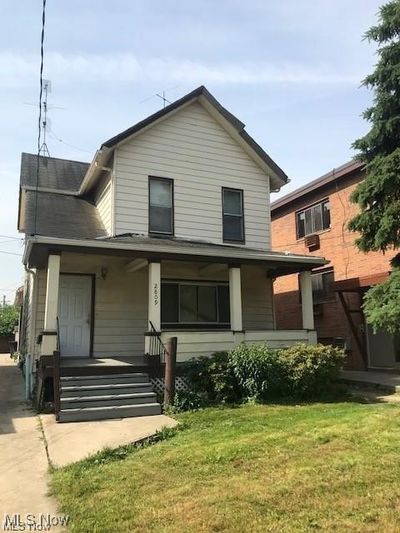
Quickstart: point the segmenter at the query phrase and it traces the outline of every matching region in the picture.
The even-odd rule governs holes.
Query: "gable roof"
[[[245,130],[245,124],[243,123],[220,104],[210,92],[203,86],[201,86],[162,109],[115,136],[102,143],[100,149],[96,154],[85,177],[81,187],[81,192],[89,188],[94,174],[103,166],[107,163],[111,153],[116,146],[136,134],[190,102],[199,99],[204,101],[223,117],[244,142],[250,152],[271,170],[280,186],[290,181],[287,175],[263,149]]]
[[[50,157],[39,156],[39,183],[37,184],[37,169],[38,159],[37,155],[26,153],[21,153],[20,187],[36,188],[36,184],[40,188],[45,189],[75,192],[78,193],[80,187],[84,177],[89,167],[89,163],[82,162]]]
[[[284,207],[288,207],[292,203],[303,197],[320,189],[334,182],[339,179],[343,179],[352,175],[356,172],[359,172],[364,169],[365,164],[356,160],[352,160],[329,172],[299,188],[271,203],[271,214]]]

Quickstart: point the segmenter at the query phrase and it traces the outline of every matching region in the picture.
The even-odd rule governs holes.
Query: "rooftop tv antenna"
[[[166,93],[167,91],[171,91],[179,87],[179,85],[175,85],[177,86],[172,86],[162,90],[162,92],[154,94],[149,97],[139,102],[142,103],[146,102],[151,99],[157,97],[163,100],[163,107],[165,110],[166,104],[171,104],[172,102],[166,98]]]
[[[156,93],[155,97],[156,96],[163,100],[163,105],[164,109],[165,109],[167,102],[168,104],[172,103],[165,97],[165,89],[164,91],[163,89],[162,94]]]
[[[48,120],[47,116],[48,110],[47,98],[49,93],[51,93],[51,80],[43,80],[43,101],[42,106],[43,118],[42,122],[43,140],[39,150],[39,154],[45,156],[50,157],[49,150],[46,141],[46,136],[48,124]]]

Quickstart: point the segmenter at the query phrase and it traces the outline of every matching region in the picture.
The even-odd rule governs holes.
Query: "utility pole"
[[[6,305],[6,295],[3,294],[3,301],[2,306],[5,307]]]

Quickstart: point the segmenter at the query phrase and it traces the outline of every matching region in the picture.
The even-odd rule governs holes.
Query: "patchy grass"
[[[92,459],[53,472],[52,487],[63,511],[71,517],[70,529],[75,532],[206,532],[211,531],[248,532],[296,532],[315,531],[394,532],[399,530],[400,516],[400,407],[396,405],[371,405],[350,402],[333,404],[293,405],[248,405],[233,409],[210,409],[178,416],[184,424],[183,430],[161,435],[162,439],[150,446],[125,449],[121,452],[106,452]]]

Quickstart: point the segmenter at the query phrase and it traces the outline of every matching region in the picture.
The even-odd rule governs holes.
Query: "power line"
[[[21,241],[25,240],[21,237],[16,237],[8,235],[4,235],[0,234],[0,238],[4,238],[16,240]]]
[[[44,44],[45,24],[46,20],[45,16],[46,4],[46,0],[43,0],[42,7],[42,26],[41,30],[40,53],[40,64],[39,87],[40,85],[39,94],[39,108],[38,127],[37,150],[37,156],[36,189],[35,200],[34,223],[34,234],[36,234],[37,226],[38,197],[39,179],[39,171],[40,159],[41,145],[42,109],[43,87],[43,77],[44,55]]]
[[[59,137],[57,135],[53,130],[49,128],[49,133],[54,139],[63,144],[69,147],[82,152],[89,153],[93,154],[93,151],[86,150],[78,147],[65,141]]]
[[[13,253],[15,252],[10,252],[2,250],[0,250],[0,254],[1,253],[9,255],[12,255],[22,257],[23,254]]]

